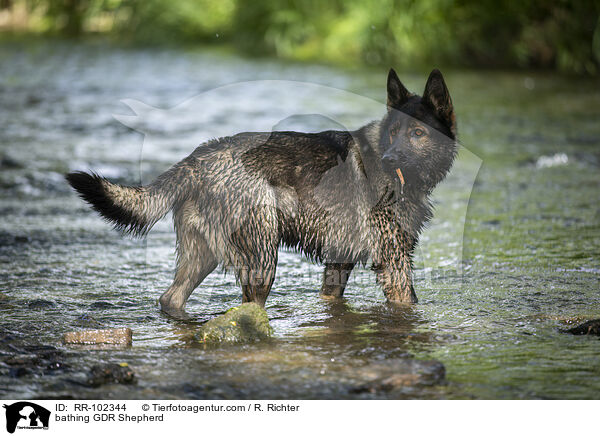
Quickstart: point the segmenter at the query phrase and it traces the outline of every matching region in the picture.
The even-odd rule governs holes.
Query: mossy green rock
[[[259,305],[255,303],[245,303],[240,306],[231,309],[224,314],[207,322],[200,329],[195,335],[195,339],[201,342],[208,343],[222,343],[251,342],[265,339],[271,336],[272,331],[266,311]]]

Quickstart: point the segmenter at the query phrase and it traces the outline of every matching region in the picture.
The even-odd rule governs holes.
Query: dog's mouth
[[[395,172],[397,176],[400,183],[400,188],[402,194],[406,184],[405,174],[399,166],[403,163],[395,159],[385,158],[383,160],[383,166],[385,171]],[[410,168],[408,168],[409,174],[410,172]]]

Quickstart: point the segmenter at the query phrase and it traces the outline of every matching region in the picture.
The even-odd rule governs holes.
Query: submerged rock
[[[0,307],[5,308],[10,308],[11,306],[15,306],[12,304],[11,303],[11,298],[9,297],[5,294],[0,292]]]
[[[80,316],[73,322],[73,325],[77,327],[90,328],[100,329],[100,328],[104,327],[104,325],[91,316],[86,314],[84,314]]]
[[[54,307],[56,305],[51,301],[50,301],[42,299],[37,299],[33,300],[28,303],[28,307],[29,309],[38,310],[49,309]]]
[[[354,393],[360,393],[367,392],[374,393],[384,391],[384,392],[407,387],[436,385],[442,383],[445,378],[445,367],[441,362],[434,360],[425,361],[412,359],[392,359],[385,361],[372,364],[356,369],[356,375],[367,380],[366,382],[350,390]]]
[[[0,168],[5,169],[20,169],[25,168],[23,164],[17,160],[7,155],[4,155],[0,157]]]
[[[134,384],[136,381],[134,372],[131,369],[125,362],[121,364],[110,364],[96,365],[91,368],[87,382],[92,387],[98,387],[107,384],[115,383],[128,384]]]
[[[27,368],[23,367],[18,367],[14,368],[9,368],[8,375],[9,377],[14,378],[19,378],[28,375],[30,372]]]
[[[89,308],[93,310],[101,310],[110,309],[115,307],[114,304],[108,302],[102,301],[97,301],[91,304],[90,304]]]
[[[63,361],[64,357],[63,353],[53,346],[37,345],[27,345],[22,347],[10,346],[6,349],[12,353],[3,352],[2,362],[9,368],[8,375],[11,377],[18,378],[33,373],[37,375],[47,375],[56,373],[58,371],[62,371],[68,368]]]
[[[240,306],[233,308],[224,314],[207,322],[200,329],[194,336],[196,340],[206,343],[237,342],[250,342],[265,339],[271,336],[272,331],[266,311],[259,305],[255,303],[245,303]]]
[[[102,344],[129,346],[132,344],[132,331],[128,328],[117,328],[115,329],[102,329],[77,331],[65,333],[63,340],[67,344],[83,344],[87,345]]]
[[[563,330],[564,333],[569,333],[575,335],[593,335],[600,336],[600,319],[594,319],[567,330]]]

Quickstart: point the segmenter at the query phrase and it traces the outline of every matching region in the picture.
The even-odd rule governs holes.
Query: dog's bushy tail
[[[143,236],[151,229],[153,225],[167,214],[174,206],[177,200],[177,190],[167,189],[173,186],[165,186],[159,182],[166,174],[162,176],[155,182],[147,186],[124,186],[113,183],[95,173],[73,172],[66,175],[67,182],[79,193],[80,197],[88,203],[118,230],[137,236]]]

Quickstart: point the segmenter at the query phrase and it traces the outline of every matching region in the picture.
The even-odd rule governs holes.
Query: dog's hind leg
[[[320,293],[322,297],[329,298],[337,298],[342,297],[349,277],[351,272],[354,267],[354,263],[326,263],[325,268],[322,285]]]
[[[187,300],[196,287],[217,267],[218,261],[210,250],[204,237],[193,224],[194,211],[189,205],[185,205],[175,213],[175,224],[177,239],[177,263],[174,281],[167,291],[159,298],[162,311],[174,315],[182,315]]]

